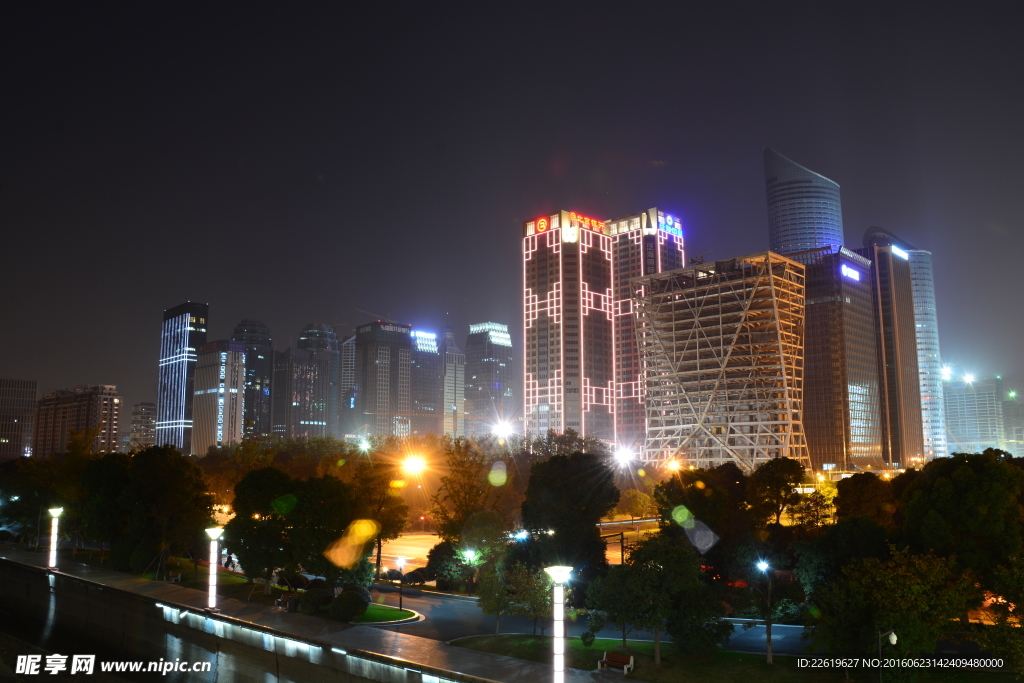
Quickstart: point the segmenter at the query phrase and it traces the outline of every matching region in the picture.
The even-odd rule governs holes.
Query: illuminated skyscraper
[[[412,330],[410,337],[411,344],[410,393],[411,414],[410,419],[410,434],[415,435],[438,434],[442,433],[442,425],[441,408],[443,397],[441,390],[441,365],[436,333]]]
[[[276,435],[291,437],[338,436],[338,393],[340,358],[338,341],[331,325],[311,322],[302,330],[297,344],[285,352],[275,352],[272,431]]]
[[[439,345],[443,418],[442,427],[444,434],[456,437],[465,436],[465,356],[456,344],[453,330],[446,326],[444,336]]]
[[[25,457],[32,454],[32,427],[36,405],[37,383],[33,380],[0,379],[0,462],[18,457]]]
[[[476,324],[471,324],[466,343],[465,387],[466,429],[467,436],[483,436],[491,433],[498,422],[510,422],[519,415],[514,404],[511,384],[512,346],[507,325],[490,322]]]
[[[644,397],[633,320],[630,278],[677,268],[685,264],[680,221],[655,207],[646,211],[603,222],[564,210],[524,222],[524,425],[527,432],[540,433],[570,429],[640,451],[645,435]]]
[[[122,400],[114,385],[83,385],[70,389],[45,392],[38,402],[34,421],[33,450],[34,455],[43,457],[66,452],[69,441],[70,432],[84,432],[91,429],[97,430],[92,447],[97,453],[115,452],[119,449],[120,421]]]
[[[843,245],[843,226],[839,184],[794,162],[770,148],[765,148],[764,157],[769,226],[769,250],[779,254],[786,255],[815,248],[830,247],[834,251]]]
[[[155,427],[156,403],[144,402],[133,405],[128,434],[122,432],[122,451],[127,452],[136,452],[155,445]]]
[[[201,346],[198,353],[195,383],[193,449],[196,455],[201,457],[207,454],[210,447],[219,447],[241,442],[244,433],[243,406],[247,388],[245,343],[233,341],[217,341]]]
[[[1006,447],[1006,422],[1004,412],[1006,395],[1001,377],[974,378],[969,376],[951,377],[944,382],[944,400],[946,424],[949,430],[950,450],[957,453],[979,453],[989,448],[1002,449]]]
[[[207,342],[208,304],[188,302],[164,311],[161,339],[157,399],[156,444],[161,445],[171,444],[186,455],[192,454],[191,441],[193,422],[194,377],[198,348]]]
[[[355,432],[357,428],[356,400],[358,389],[356,381],[356,338],[353,333],[339,343],[341,368],[339,375],[340,379],[339,388],[339,431],[344,434],[350,434]]]
[[[262,321],[245,319],[235,326],[232,341],[244,344],[245,361],[244,431],[246,435],[259,436],[267,436],[271,434],[273,359],[273,351],[272,340],[269,328]]]
[[[402,324],[377,321],[357,328],[355,365],[357,390],[356,405],[359,424],[355,425],[357,434],[388,436],[408,436],[411,432],[411,326]]]

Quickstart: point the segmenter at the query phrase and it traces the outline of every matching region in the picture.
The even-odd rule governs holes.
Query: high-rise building
[[[560,211],[524,222],[523,236],[524,290],[524,426],[526,433],[544,434],[550,430],[562,432],[570,428],[581,434],[611,441],[615,439],[615,379],[613,365],[614,298],[612,284],[612,238],[607,234],[605,222],[566,211]]]
[[[878,357],[870,260],[845,248],[823,247],[789,256],[806,266],[806,306],[804,332],[804,365],[803,422],[810,460],[815,470],[863,470],[882,466],[882,440]]]
[[[775,457],[791,457],[809,466],[802,420],[803,402],[803,335],[805,300],[805,266],[769,251],[742,257],[705,263],[633,280],[637,338],[646,388],[647,434],[644,458],[649,461],[679,460],[702,468],[732,462],[747,472]]]
[[[156,403],[143,402],[133,405],[128,433],[122,432],[122,451],[127,452],[137,452],[155,445]]]
[[[192,454],[191,441],[193,423],[192,410],[194,395],[194,378],[197,349],[207,342],[208,304],[188,302],[164,311],[161,336],[157,404],[156,440],[158,445],[171,444],[186,455]]]
[[[465,351],[465,391],[466,435],[471,437],[491,434],[496,424],[500,422],[509,422],[517,416],[511,383],[512,353],[512,344],[507,325],[489,322],[470,325]]]
[[[34,455],[45,457],[55,453],[64,453],[67,449],[71,432],[85,432],[89,430],[97,430],[93,442],[93,451],[99,453],[119,451],[121,400],[114,385],[82,385],[70,389],[45,392],[37,403],[34,421],[33,450]]]
[[[864,244],[894,245],[907,253],[910,270],[914,313],[923,432],[924,458],[930,459],[947,455],[949,451],[947,442],[942,381],[942,365],[940,351],[931,252],[915,248],[888,231],[877,227],[868,228]]]
[[[455,437],[465,437],[465,356],[456,344],[453,330],[450,326],[446,326],[444,335],[439,345],[442,401],[441,405],[443,412],[442,427],[443,433]]]
[[[356,354],[355,363],[357,394],[355,403],[359,422],[356,426],[356,433],[384,436],[408,436],[411,432],[411,325],[377,321],[356,328]]]
[[[340,355],[337,337],[330,325],[321,323],[310,323],[302,331],[296,345],[283,352],[275,352],[274,359],[272,432],[276,435],[291,437],[339,436],[338,423],[339,408],[338,399]]]
[[[678,269],[685,265],[684,242],[680,220],[655,208],[646,211],[606,221],[606,232],[612,239],[613,320],[614,328],[611,352],[614,359],[616,441],[619,447],[638,454],[643,448],[646,435],[646,420],[642,373],[636,340],[630,283],[631,278]]]
[[[770,148],[764,148],[764,158],[769,226],[769,250],[784,255],[828,246],[834,251],[843,245],[843,226],[839,184],[796,163]]]
[[[871,274],[876,327],[878,335],[879,374],[881,393],[882,453],[884,462],[906,467],[923,465],[925,459],[921,401],[921,389],[918,368],[918,351],[911,271],[907,252],[894,245],[886,245],[872,242],[856,252],[872,261]]]
[[[442,416],[441,409],[443,397],[441,390],[441,363],[436,334],[419,330],[412,330],[410,336],[411,343],[410,392],[410,434],[415,435],[438,434],[442,433]]]
[[[339,345],[340,350],[339,397],[339,431],[344,434],[351,434],[355,432],[358,426],[357,422],[356,403],[358,388],[356,381],[356,338],[354,334],[345,338]]]
[[[205,456],[211,447],[219,447],[241,442],[244,435],[244,401],[247,387],[246,344],[234,341],[217,341],[203,345],[198,352],[195,380],[193,451],[198,456]]]
[[[244,345],[245,359],[244,430],[248,436],[267,436],[271,434],[272,390],[273,368],[273,345],[269,328],[259,320],[243,319],[234,329],[232,340]]]
[[[958,453],[979,453],[989,448],[1004,449],[1006,439],[1004,409],[1005,394],[1002,379],[998,377],[975,378],[968,375],[947,378],[943,383],[944,391],[945,420],[948,431],[950,451]]]
[[[33,380],[0,379],[0,462],[18,457],[26,457],[32,454],[33,421],[36,407],[37,381]]]

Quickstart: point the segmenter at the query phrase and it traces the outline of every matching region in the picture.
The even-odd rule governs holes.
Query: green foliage
[[[1024,513],[1021,508],[1020,497],[1024,488],[1024,471],[1011,465],[991,451],[983,454],[955,454],[949,458],[938,458],[927,464],[902,495],[901,510],[904,520],[903,531],[911,546],[920,551],[933,551],[941,556],[955,556],[961,567],[974,569],[986,585],[995,567],[1024,552]]]
[[[877,633],[894,629],[898,636],[897,645],[888,651],[887,656],[913,657],[922,652],[932,652],[941,636],[949,629],[951,620],[958,618],[977,603],[979,595],[973,581],[958,568],[953,560],[931,555],[913,555],[909,551],[892,548],[891,557],[885,561],[874,558],[856,559],[844,568],[840,579],[829,585],[820,587],[815,593],[814,607],[819,615],[809,631],[814,645],[825,647],[836,656],[877,656]]]
[[[57,499],[52,485],[55,463],[38,458],[16,458],[0,464],[0,525],[15,529],[26,536],[37,538],[37,528],[40,535],[45,535],[48,530],[40,528],[40,521],[48,508],[53,507]]]
[[[110,557],[111,567],[116,571],[127,572],[131,571],[131,559],[135,546],[131,538],[123,536],[115,539],[111,542]]]
[[[799,497],[795,490],[803,480],[805,470],[798,460],[782,457],[778,457],[767,461],[758,466],[751,475],[748,481],[747,502],[765,524],[770,519],[777,524],[781,522],[781,516],[786,507],[799,503]]]
[[[450,442],[446,448],[448,474],[441,479],[437,493],[432,496],[431,516],[435,521],[438,535],[442,540],[459,543],[467,522],[472,515],[480,511],[494,509],[497,495],[496,488],[488,482],[487,475],[490,470],[490,460],[468,440],[460,438]]]
[[[457,551],[454,543],[450,541],[442,541],[434,546],[428,553],[428,561],[426,569],[428,580],[436,579],[438,588],[443,590],[451,588],[469,578],[471,569],[463,563]]]
[[[645,517],[650,514],[654,509],[654,499],[649,495],[636,489],[630,488],[622,492],[618,503],[617,508],[621,513],[628,515],[633,519]]]
[[[82,483],[87,494],[82,510],[82,533],[90,541],[113,542],[127,534],[131,526],[131,521],[127,513],[119,503],[121,492],[129,485],[132,460],[130,455],[118,453],[109,453],[99,459],[89,462],[85,467],[82,474]]]
[[[508,532],[508,527],[501,515],[492,510],[482,510],[474,513],[467,519],[461,536],[460,549],[464,552],[468,550],[475,551],[478,557],[484,557],[503,548]]]
[[[366,611],[370,603],[368,594],[365,596],[358,591],[344,590],[331,600],[329,610],[330,616],[334,619],[341,621],[348,622],[352,621],[363,615]]]
[[[270,582],[276,570],[293,564],[292,544],[290,538],[288,516],[298,502],[295,493],[299,484],[283,471],[273,467],[266,467],[250,471],[237,485],[233,505],[235,516],[225,525],[224,544],[229,552],[235,554],[249,577],[264,579],[264,593],[270,595]]]
[[[830,584],[840,576],[842,568],[855,559],[871,558],[884,559],[888,557],[888,551],[886,530],[867,516],[840,520],[837,524],[827,527],[824,534],[809,545],[796,545],[794,549],[797,559],[794,572],[801,582],[806,595],[810,597],[819,586]]]
[[[390,463],[362,462],[355,466],[353,484],[356,494],[356,516],[361,519],[370,519],[376,522],[379,527],[376,538],[377,550],[377,569],[381,567],[381,555],[383,542],[398,538],[407,524],[409,509],[403,500],[399,489],[392,486],[392,482],[400,478],[397,466]]]
[[[346,484],[332,476],[308,478],[296,490],[296,503],[288,517],[294,560],[308,572],[325,578],[328,586],[333,587],[342,579],[344,568],[338,566],[324,554],[335,542],[340,541],[355,518],[355,508],[351,488]],[[360,547],[350,549],[350,557],[365,558],[367,545],[371,539],[365,539],[360,542]]]
[[[836,482],[837,495],[834,501],[837,519],[849,519],[862,516],[873,520],[883,527],[891,527],[897,504],[890,481],[884,479],[873,473],[860,473]]]
[[[1020,616],[1021,606],[1024,606],[1024,556],[1013,556],[993,571],[990,589],[992,593],[982,606],[984,624],[974,624],[971,632],[968,637],[993,654],[1004,659],[1006,667],[1019,671],[1024,671],[1024,636],[1021,631]]]
[[[800,497],[798,501],[792,508],[792,513],[798,524],[806,530],[816,530],[832,523],[832,505],[823,493],[815,491],[811,493]]]
[[[143,535],[141,539],[135,545],[131,553],[129,560],[129,567],[131,571],[137,574],[141,574],[148,569],[152,569],[156,566],[154,562],[159,551],[159,536],[152,530]]]
[[[299,610],[306,614],[314,614],[318,611],[332,602],[331,595],[322,589],[318,588],[313,588],[303,592],[299,598]]]

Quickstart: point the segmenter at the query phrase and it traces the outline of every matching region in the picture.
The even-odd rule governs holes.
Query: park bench
[[[173,572],[169,574],[168,581],[171,583],[181,583],[181,572]]]
[[[602,659],[598,663],[598,669],[602,670],[609,666],[619,667],[623,668],[623,675],[630,673],[634,667],[634,656],[605,651]]]

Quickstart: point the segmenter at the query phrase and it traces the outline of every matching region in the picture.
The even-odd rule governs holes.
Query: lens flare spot
[[[344,459],[340,459],[337,461],[337,465],[338,467],[342,467],[346,464],[346,460]]]
[[[285,494],[274,500],[271,504],[271,506],[274,512],[279,515],[286,515],[292,511],[296,504],[297,500],[295,496],[291,494]]]
[[[374,538],[381,526],[375,521],[368,519],[360,519],[352,522],[348,527],[340,539],[331,544],[323,553],[326,558],[338,567],[350,568],[356,564],[364,554],[367,543]]]
[[[397,479],[390,482],[390,487],[395,488],[401,488],[406,487],[407,483],[405,480]]]
[[[671,514],[672,518],[676,523],[685,528],[692,528],[694,524],[694,518],[691,512],[685,506],[679,505],[674,508]]]
[[[704,482],[699,480],[695,482],[695,486],[699,489],[704,489],[706,486]]]
[[[638,472],[637,472],[640,477],[645,477],[646,475],[646,471],[643,469],[639,469]]]
[[[501,461],[498,461],[493,464],[491,469],[487,476],[489,482],[492,486],[499,487],[504,485],[507,480],[507,469],[505,463]]]

